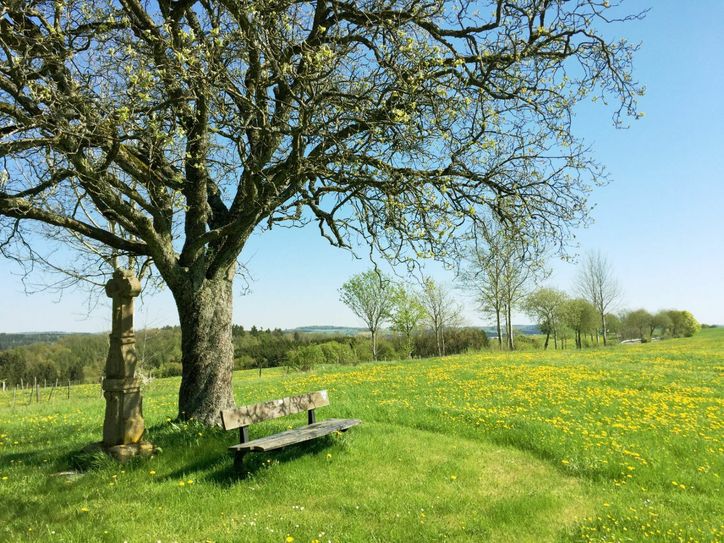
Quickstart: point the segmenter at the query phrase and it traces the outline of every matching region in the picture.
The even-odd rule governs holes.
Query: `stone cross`
[[[141,291],[140,282],[132,271],[117,269],[105,287],[106,293],[112,300],[112,328],[103,386],[106,403],[106,407],[103,431],[103,447],[118,456],[131,455],[136,452],[126,452],[122,449],[129,446],[133,449],[137,448],[144,433],[144,422],[142,414],[142,399],[140,389],[140,381],[134,376],[137,360],[133,327],[134,299]]]

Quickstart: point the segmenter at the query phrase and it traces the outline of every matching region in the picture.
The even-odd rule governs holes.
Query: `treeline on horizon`
[[[247,330],[243,326],[233,325],[232,332],[235,351],[234,358],[234,369],[258,369],[285,366],[290,369],[306,371],[320,364],[354,364],[373,360],[369,339],[366,335],[341,335],[262,329],[253,326]],[[31,384],[35,379],[40,383],[60,382],[87,383],[100,382],[103,376],[108,347],[108,336],[104,334],[62,334],[54,341],[46,341],[0,350],[0,379],[8,387]],[[181,374],[181,327],[168,327],[141,330],[136,333],[136,348],[138,359],[137,373],[146,378],[177,376]],[[482,349],[488,346],[488,337],[482,329],[462,327],[449,331],[447,354],[454,354]],[[379,338],[377,359],[388,360],[407,358],[407,346],[401,338],[389,333]],[[430,332],[422,332],[415,336],[414,350],[416,358],[434,356],[437,351],[435,336]]]

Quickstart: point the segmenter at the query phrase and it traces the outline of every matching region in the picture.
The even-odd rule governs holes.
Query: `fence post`
[[[50,402],[52,398],[54,390],[55,390],[58,385],[58,379],[56,379],[55,384],[51,389],[50,393],[49,393],[47,401]]]

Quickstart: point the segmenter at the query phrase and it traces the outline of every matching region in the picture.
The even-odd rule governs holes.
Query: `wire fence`
[[[103,398],[102,379],[95,383],[55,379],[54,381],[45,379],[41,380],[35,378],[31,381],[21,380],[21,384],[8,385],[6,381],[0,381],[0,408],[17,408],[30,406],[36,404],[82,399]]]

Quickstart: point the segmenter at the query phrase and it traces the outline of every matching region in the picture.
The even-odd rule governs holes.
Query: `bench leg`
[[[236,451],[234,455],[234,468],[237,472],[242,473],[244,472],[244,467],[243,462],[244,456],[245,458],[246,451]]]

